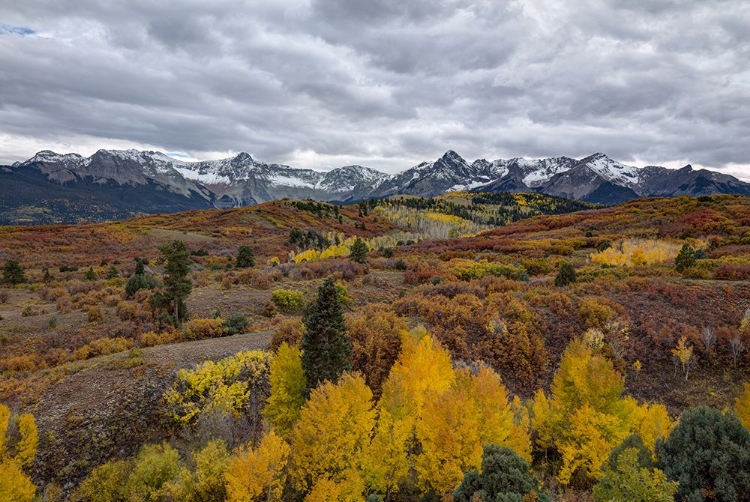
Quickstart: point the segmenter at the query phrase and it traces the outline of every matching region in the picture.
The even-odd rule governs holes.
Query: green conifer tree
[[[686,243],[682,247],[680,251],[675,259],[675,268],[678,272],[682,272],[687,269],[695,265],[696,261],[695,255],[695,251],[690,245]]]
[[[18,261],[11,259],[5,263],[3,270],[3,282],[12,285],[17,285],[26,282],[24,270],[20,265]]]
[[[166,260],[165,270],[167,275],[164,278],[165,293],[165,298],[173,304],[175,324],[179,324],[180,320],[187,318],[187,309],[185,301],[192,291],[192,283],[188,276],[190,272],[190,254],[187,245],[182,241],[176,240],[171,243],[158,248]]]
[[[336,384],[341,374],[351,369],[351,361],[352,343],[346,333],[346,327],[340,298],[333,278],[329,277],[319,289],[317,298],[308,308],[303,319],[305,330],[301,344],[302,354],[302,365],[309,390],[313,389],[326,379]]]
[[[357,237],[352,245],[350,249],[350,259],[357,263],[363,264],[367,262],[367,254],[369,250],[367,245],[361,238]]]
[[[657,444],[658,465],[664,472],[669,480],[678,481],[679,485],[675,499],[700,502],[707,500],[737,501],[749,500],[750,488],[750,433],[735,416],[704,406],[685,411],[678,424],[665,442]]]
[[[97,275],[95,271],[94,272],[93,267],[90,267],[84,276],[86,280],[93,281],[97,279]]]
[[[255,260],[254,253],[251,247],[243,245],[239,247],[236,259],[236,268],[251,268],[255,266]]]
[[[555,286],[562,287],[569,285],[567,284],[576,283],[577,277],[574,266],[568,262],[563,262],[560,267],[559,271],[555,279]]]

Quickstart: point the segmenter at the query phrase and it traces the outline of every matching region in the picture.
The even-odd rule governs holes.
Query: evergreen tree
[[[678,272],[682,272],[687,269],[695,265],[696,261],[695,254],[695,250],[688,244],[684,244],[680,251],[675,259],[675,268]]]
[[[343,372],[349,371],[351,367],[350,357],[352,352],[352,343],[346,333],[346,327],[339,295],[333,278],[329,277],[319,289],[317,298],[308,308],[303,319],[305,330],[301,344],[302,354],[302,365],[306,378],[308,389],[314,389],[322,382],[327,380],[336,383]]]
[[[563,262],[560,267],[559,271],[555,279],[555,286],[562,287],[569,285],[567,284],[575,283],[577,279],[576,273],[573,265],[568,262]]]
[[[44,272],[43,280],[45,283],[49,283],[54,280],[54,278],[47,267],[46,269],[45,267]]]
[[[134,275],[144,275],[145,271],[146,260],[139,258],[135,258],[136,267],[135,270]]]
[[[86,273],[84,277],[86,280],[93,281],[97,279],[97,276],[95,272],[91,266],[88,271]]]
[[[657,444],[659,466],[670,480],[680,482],[675,500],[685,500],[699,502],[707,500],[736,501],[750,501],[750,434],[736,417],[708,407],[700,407],[688,411],[683,414],[677,426],[664,443]]]
[[[165,269],[167,274],[164,279],[165,291],[165,298],[173,304],[174,312],[174,320],[176,324],[187,317],[187,308],[185,302],[192,290],[192,283],[188,276],[190,272],[190,255],[187,246],[183,241],[176,240],[171,243],[160,247],[159,249],[166,259],[166,264]]]
[[[367,254],[369,250],[367,245],[361,238],[357,237],[352,245],[350,249],[350,259],[357,263],[363,264],[367,262]]]
[[[251,247],[243,245],[239,247],[236,259],[236,268],[251,268],[255,266],[255,260],[254,253]]]
[[[488,501],[536,500],[541,502],[550,500],[546,494],[537,492],[537,483],[530,473],[529,464],[508,447],[501,447],[494,444],[487,444],[483,450],[481,475],[474,468],[466,473],[462,483],[453,495],[455,502],[471,502],[478,499]]]
[[[108,270],[106,276],[107,279],[111,279],[118,278],[120,275],[119,271],[113,264]]]
[[[150,290],[161,286],[158,280],[151,274],[145,272],[145,266],[148,262],[148,259],[135,258],[136,265],[134,274],[130,277],[125,286],[125,291],[128,297],[133,297],[138,290],[143,289],[148,289]]]
[[[26,282],[24,270],[20,265],[18,261],[11,259],[5,263],[3,271],[3,282],[12,285],[17,285]]]

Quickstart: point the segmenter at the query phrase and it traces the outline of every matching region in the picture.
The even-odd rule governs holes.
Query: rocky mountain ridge
[[[614,204],[635,198],[653,196],[708,195],[718,193],[750,195],[750,185],[732,176],[704,169],[696,170],[689,165],[677,170],[656,166],[640,168],[620,163],[600,153],[580,159],[557,157],[542,159],[521,158],[467,161],[451,149],[435,161],[422,163],[396,174],[388,174],[356,164],[324,172],[261,162],[244,152],[230,158],[196,162],[186,162],[155,151],[121,150],[99,150],[90,157],[41,151],[29,160],[0,168],[0,223],[24,222],[24,214],[48,211],[44,218],[29,216],[32,222],[55,222],[55,212],[88,204],[102,210],[92,218],[119,218],[121,213],[128,215],[194,209],[239,207],[286,197],[313,199],[332,202],[347,202],[405,194],[421,196],[434,196],[457,190],[484,191],[534,191],[591,202]],[[71,211],[74,219],[93,219],[80,207]]]

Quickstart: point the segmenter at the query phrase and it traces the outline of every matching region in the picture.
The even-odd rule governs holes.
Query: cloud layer
[[[265,161],[322,169],[357,163],[393,172],[454,149],[467,158],[567,156],[581,157],[600,150],[623,162],[677,166],[687,163],[722,169],[748,179],[750,171],[750,6],[744,1],[631,0],[504,2],[500,0],[288,0],[284,1],[188,0],[160,3],[147,0],[26,0],[0,6],[0,148],[0,163],[24,159],[45,148],[89,154],[99,148],[150,148],[183,153],[193,158],[214,158],[245,150]]]

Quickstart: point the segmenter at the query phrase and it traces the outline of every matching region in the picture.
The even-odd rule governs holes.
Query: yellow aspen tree
[[[658,440],[667,438],[676,425],[676,421],[672,420],[665,406],[658,403],[646,403],[638,407],[635,417],[634,429],[641,437],[644,444],[654,456],[655,454],[655,445]]]
[[[7,432],[10,422],[11,414],[9,408],[1,404],[0,405],[0,459],[3,459],[5,457],[7,448]]]
[[[182,483],[192,500],[203,501],[226,500],[226,490],[225,473],[229,463],[230,456],[225,443],[221,440],[212,440],[205,447],[193,454],[193,460],[195,464],[195,471],[190,473]],[[176,497],[180,499],[189,497]]]
[[[417,436],[422,446],[422,452],[416,459],[416,469],[419,476],[419,485],[423,490],[446,494],[456,489],[469,469],[473,468],[478,470],[481,466],[483,446],[489,444],[509,447],[526,460],[531,461],[531,444],[528,430],[515,422],[515,414],[508,399],[507,392],[498,375],[490,367],[481,367],[475,375],[465,368],[456,372],[456,379],[452,387],[445,393],[427,401],[421,417],[417,423]]]
[[[476,420],[478,413],[476,404],[470,395],[470,390],[467,385],[458,384],[441,396],[428,400],[421,418],[417,423],[417,436],[422,446],[422,453],[416,457],[416,468],[418,476],[418,485],[423,492],[433,491],[439,494],[451,493],[461,483],[465,470],[481,464],[482,447]],[[465,377],[460,376],[459,381]]]
[[[624,388],[624,379],[613,367],[612,362],[596,352],[580,340],[574,340],[565,351],[551,387],[552,398],[549,402],[549,415],[547,416],[539,395],[540,403],[535,403],[534,411],[542,414],[540,418],[535,417],[534,425],[541,425],[541,436],[549,441],[562,455],[563,464],[557,476],[561,484],[568,485],[576,472],[589,479],[598,479],[602,476],[601,468],[612,449],[620,443],[630,431],[636,407],[635,401],[621,398]]]
[[[408,476],[413,463],[411,452],[415,436],[415,425],[429,396],[439,396],[449,388],[455,378],[449,353],[421,327],[410,333],[403,333],[402,351],[384,383],[382,395],[378,405],[379,418],[375,434],[369,446],[365,461],[365,476],[370,487],[374,490],[388,497],[398,490],[400,483]]]
[[[391,394],[387,397],[382,398],[378,410],[378,418],[376,432],[368,448],[363,467],[368,484],[375,492],[382,493],[388,499],[392,493],[397,492],[402,481],[406,479],[410,470],[409,448],[406,446],[414,434],[413,428],[414,420],[407,416],[405,403],[384,402],[387,398],[397,399],[403,396]]]
[[[0,500],[4,501],[23,502],[31,502],[35,500],[36,491],[36,487],[28,476],[23,472],[19,463],[11,459],[0,460]]]
[[[0,500],[5,500],[17,502],[30,502],[34,500],[36,493],[36,487],[26,473],[21,469],[25,466],[29,466],[35,457],[38,439],[37,428],[33,416],[29,414],[24,414],[18,417],[18,427],[20,438],[15,445],[8,445],[7,433],[11,420],[11,414],[9,408],[0,403]]]
[[[545,393],[540,389],[535,393],[531,409],[532,413],[531,424],[532,429],[536,431],[537,435],[536,443],[540,448],[545,449],[550,448],[554,446],[552,427],[552,415],[551,404]]]
[[[685,335],[679,338],[675,348],[671,352],[679,361],[685,375],[685,381],[687,381],[690,368],[692,367],[693,346],[688,343]]]
[[[268,419],[276,432],[283,437],[288,437],[294,424],[299,418],[302,407],[305,401],[304,396],[304,390],[306,386],[306,381],[301,360],[301,352],[298,348],[289,346],[285,341],[279,348],[270,366],[269,380],[270,384],[270,394],[263,412],[264,416]]]
[[[750,383],[743,383],[743,393],[735,401],[735,412],[740,421],[745,428],[750,429]]]
[[[21,415],[18,419],[18,427],[20,435],[20,439],[16,446],[16,459],[23,467],[29,467],[33,461],[36,454],[38,442],[38,430],[34,419],[31,414],[26,413]]]
[[[424,328],[420,327],[405,335],[402,352],[392,369],[386,382],[386,387],[393,376],[398,380],[398,389],[388,389],[391,391],[404,393],[405,403],[415,417],[421,411],[428,394],[445,392],[451,385],[455,378],[450,355]]]
[[[524,460],[531,463],[531,444],[528,426],[528,417],[516,396],[514,405],[509,401],[507,390],[502,383],[500,376],[489,367],[483,365],[477,374],[471,377],[470,382],[473,400],[477,403],[478,425],[481,445],[490,444],[509,447]],[[520,415],[517,420],[516,414]]]
[[[327,476],[337,483],[352,477],[352,471],[356,472],[362,467],[363,459],[375,423],[375,412],[372,405],[372,393],[360,375],[344,374],[337,385],[327,381],[312,391],[309,401],[303,407],[299,419],[295,424],[291,434],[292,451],[289,474],[293,487],[302,492],[307,492],[321,479]]]
[[[227,498],[228,502],[281,501],[282,492],[285,480],[285,470],[290,452],[290,447],[283,439],[272,430],[262,440],[256,449],[248,448],[240,450],[236,455],[231,458],[224,475],[226,482]]]
[[[342,487],[328,476],[324,476],[317,481],[313,486],[308,495],[304,498],[304,502],[339,502],[341,499],[342,491]]]
[[[574,412],[567,422],[567,429],[564,440],[558,442],[558,448],[562,456],[563,464],[557,478],[563,484],[568,484],[575,473],[580,470],[587,478],[599,479],[602,475],[601,470],[611,451],[618,444],[610,438],[618,436],[619,423],[617,417],[596,411],[591,405],[585,403]]]

